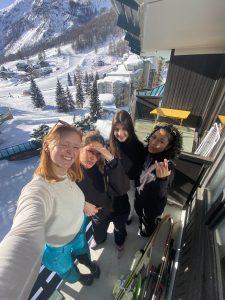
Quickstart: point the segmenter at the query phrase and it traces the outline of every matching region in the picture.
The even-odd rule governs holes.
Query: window
[[[224,188],[225,190],[225,158],[220,160],[221,163],[219,164],[215,173],[213,174],[211,179],[208,185],[207,184],[207,189],[209,193],[209,201],[208,203],[209,209],[212,205],[218,198],[221,194],[223,190]]]

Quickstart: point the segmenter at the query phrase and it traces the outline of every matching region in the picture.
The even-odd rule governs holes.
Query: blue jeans
[[[68,282],[73,283],[79,280],[80,276],[80,272],[74,263],[74,260],[80,255],[86,255],[90,261],[90,252],[88,244],[86,238],[86,228],[87,218],[84,214],[84,220],[80,230],[72,241],[67,244],[63,246],[58,247],[54,247],[47,244],[45,246],[43,255],[42,262],[48,270],[54,271],[64,280]]]

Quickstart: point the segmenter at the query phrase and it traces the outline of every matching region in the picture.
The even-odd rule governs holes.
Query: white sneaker
[[[91,240],[90,247],[91,249],[95,249],[96,248],[98,244],[96,242],[94,238]]]

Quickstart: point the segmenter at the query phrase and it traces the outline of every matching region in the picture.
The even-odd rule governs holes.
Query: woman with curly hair
[[[146,237],[151,235],[154,231],[157,225],[157,219],[163,212],[166,205],[168,186],[171,185],[174,175],[174,167],[175,165],[172,160],[181,152],[182,146],[182,137],[178,129],[171,124],[168,124],[155,127],[152,133],[146,138],[147,144],[145,160],[136,193],[135,209],[139,217],[140,224],[139,235]]]

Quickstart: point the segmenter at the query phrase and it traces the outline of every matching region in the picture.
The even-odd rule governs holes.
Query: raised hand
[[[155,161],[156,171],[156,177],[161,178],[167,177],[171,174],[171,170],[170,172],[168,165],[168,160],[166,159],[165,158],[163,162],[159,162]]]
[[[89,147],[88,150],[93,152],[94,151],[95,151],[101,155],[102,155],[105,160],[110,161],[114,158],[112,154],[103,146],[99,143],[100,144],[94,144],[96,145],[90,144],[86,147]]]

